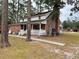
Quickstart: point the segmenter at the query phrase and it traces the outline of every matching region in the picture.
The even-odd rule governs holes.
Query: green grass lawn
[[[47,49],[43,48],[43,46],[39,43],[38,43],[24,42],[26,41],[18,38],[10,37],[9,38],[9,42],[10,40],[11,47],[5,48],[0,48],[0,59],[53,59],[54,55],[53,57],[53,54],[47,51],[45,50]]]

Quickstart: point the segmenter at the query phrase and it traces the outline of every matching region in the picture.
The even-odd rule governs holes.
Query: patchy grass
[[[39,43],[38,43],[24,42],[26,41],[18,38],[10,37],[9,38],[9,42],[10,40],[11,47],[5,48],[0,48],[0,59],[53,59],[54,55],[53,57],[53,54],[47,51],[45,50],[47,49],[43,48],[43,46]]]
[[[66,32],[62,34],[56,37],[49,36],[51,37],[47,36],[49,37],[45,36],[41,36],[40,38],[42,39],[54,41],[61,42],[68,44],[68,45],[72,43],[76,44],[79,43],[79,32]]]
[[[62,46],[53,45],[49,45],[44,47],[47,49],[49,50],[47,51],[53,52],[51,53],[55,54],[55,58],[53,59],[79,59],[79,32],[66,32],[62,34],[57,37],[53,37],[41,36],[40,38],[47,40],[59,42],[61,42],[65,43],[65,46],[61,47]]]
[[[61,54],[64,55],[65,54],[63,54],[59,51],[59,54],[56,54],[54,50],[54,52],[49,52],[55,49],[59,49],[59,50],[64,51],[68,53],[68,51],[71,51],[70,53],[72,53],[72,52],[71,45],[70,44],[74,44],[78,44],[79,47],[79,33],[75,33],[67,32],[65,33],[64,33],[57,37],[50,37],[44,36],[38,37],[46,40],[48,40],[60,42],[67,43],[65,44],[70,45],[70,46],[67,47],[68,46],[62,47],[55,46],[48,44],[43,44],[42,42],[42,44],[38,42],[37,43],[35,42],[34,44],[34,41],[30,42],[27,42],[23,39],[13,37],[9,37],[9,41],[11,45],[11,47],[5,48],[0,48],[0,59],[67,59],[63,56],[63,58],[60,57],[62,57]]]

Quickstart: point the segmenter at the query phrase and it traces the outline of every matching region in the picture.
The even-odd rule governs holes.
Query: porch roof
[[[42,20],[37,20],[31,21],[31,24],[39,24],[40,22],[44,24],[46,24],[46,23],[45,19],[40,19]],[[27,20],[26,22],[21,22],[18,24],[27,24]]]
[[[31,21],[34,22],[41,22],[45,20],[48,20],[46,19],[50,16],[51,12],[50,11],[48,12],[40,13],[35,15],[31,17]],[[25,21],[21,20],[19,21],[21,22],[27,22],[28,20],[27,16],[24,20]],[[39,20],[39,15],[41,18],[41,20]]]

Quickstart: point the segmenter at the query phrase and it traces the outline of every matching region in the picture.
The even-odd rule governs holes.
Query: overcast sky
[[[68,16],[70,19],[70,20],[74,20],[76,16],[78,21],[79,18],[79,12],[75,13],[73,13],[73,16],[70,16],[71,10],[72,7],[73,9],[74,5],[70,5],[66,4],[65,7],[60,10],[60,17],[61,21],[67,20]]]
[[[65,7],[60,10],[60,19],[63,21],[68,19],[66,18],[68,18],[71,11],[70,10],[73,6],[66,4]]]

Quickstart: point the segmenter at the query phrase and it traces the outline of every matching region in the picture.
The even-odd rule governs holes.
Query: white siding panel
[[[38,20],[39,20],[39,17],[33,17],[32,16],[31,21]]]
[[[47,24],[47,23],[46,19],[45,21],[41,22],[43,24]]]

